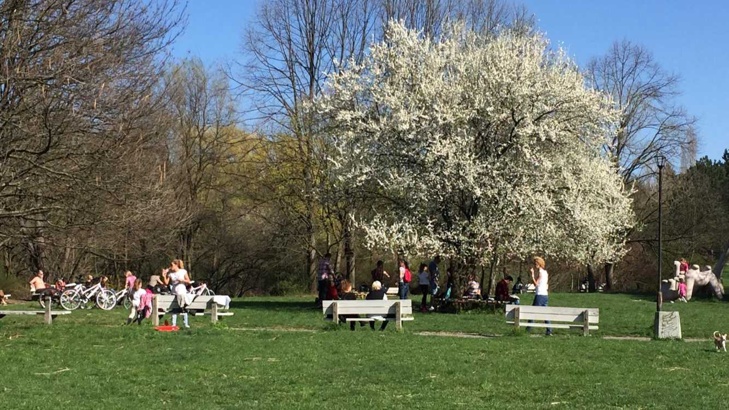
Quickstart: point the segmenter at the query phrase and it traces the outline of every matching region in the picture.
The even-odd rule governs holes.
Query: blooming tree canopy
[[[616,116],[605,96],[587,88],[575,64],[560,50],[552,51],[542,36],[506,32],[486,38],[455,25],[435,42],[396,23],[390,23],[384,42],[373,44],[366,60],[330,77],[326,92],[314,106],[329,128],[335,153],[331,159],[337,179],[352,189],[376,195],[371,212],[355,216],[369,246],[400,248],[424,254],[439,254],[469,263],[480,263],[497,252],[524,255],[534,252],[581,261],[607,261],[620,257],[623,247],[621,232],[633,225],[629,194],[611,162],[600,151],[607,135],[614,132]]]

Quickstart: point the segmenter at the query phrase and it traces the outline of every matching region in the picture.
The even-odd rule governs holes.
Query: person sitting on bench
[[[374,281],[371,286],[371,290],[366,296],[366,300],[387,300],[386,291],[382,287],[381,281]],[[388,321],[383,319],[381,324],[380,331],[384,331],[387,325]],[[374,322],[370,322],[370,326],[373,331],[374,329]],[[380,316],[370,316],[373,317],[382,317]]]

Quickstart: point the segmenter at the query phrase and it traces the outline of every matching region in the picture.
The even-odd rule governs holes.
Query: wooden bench
[[[186,307],[188,314],[195,316],[202,316],[206,314],[210,314],[212,323],[218,322],[219,318],[223,316],[231,316],[235,313],[227,311],[219,306],[214,300],[215,296],[206,296],[200,295],[194,297],[191,303]],[[154,295],[152,302],[152,312],[158,312],[152,315],[152,321],[154,326],[159,326],[159,317],[164,315],[171,310],[178,307],[175,295]]]
[[[8,315],[34,315],[32,316],[40,315],[44,315],[44,322],[49,325],[51,325],[53,320],[59,315],[64,315],[71,314],[71,311],[52,311],[50,298],[47,298],[45,306],[45,310],[28,311],[18,310],[0,310],[0,319],[1,319]]]
[[[512,324],[517,328],[523,326],[529,327],[570,328],[581,328],[585,336],[589,335],[589,330],[598,330],[599,316],[599,309],[595,308],[548,307],[544,306],[514,305],[506,305],[505,314],[506,320],[508,324]],[[551,324],[542,323],[537,321],[551,321]],[[533,323],[528,323],[529,320],[536,321]]]
[[[410,299],[398,300],[333,300],[323,301],[322,309],[325,316],[325,320],[331,320],[337,325],[340,320],[339,315],[366,315],[363,317],[346,318],[346,322],[369,322],[386,320],[389,321],[395,321],[397,329],[402,329],[402,321],[409,321],[414,320],[412,313],[412,302]],[[379,317],[370,317],[367,315],[377,316]]]

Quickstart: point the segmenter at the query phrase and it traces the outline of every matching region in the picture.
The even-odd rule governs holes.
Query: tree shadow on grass
[[[278,301],[264,301],[238,300],[230,301],[230,308],[236,309],[265,310],[269,311],[273,310],[284,311],[299,311],[306,310],[304,311],[320,310],[322,309],[316,307],[313,301],[284,301],[286,300]]]

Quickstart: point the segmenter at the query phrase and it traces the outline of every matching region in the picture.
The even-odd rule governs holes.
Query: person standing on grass
[[[439,289],[439,282],[440,274],[438,265],[441,261],[440,256],[435,256],[433,260],[428,264],[428,269],[430,276],[430,280],[429,282],[431,298],[429,311],[435,310],[434,305],[434,301],[435,297],[438,293]]]
[[[398,291],[399,299],[403,300],[407,299],[409,294],[409,290],[411,278],[411,274],[408,263],[404,260],[400,260],[399,263]]]
[[[382,286],[381,282],[377,281],[373,281],[371,288],[371,291],[366,295],[366,300],[387,300],[386,290]],[[387,325],[388,321],[383,319],[380,329],[382,331],[384,331]],[[373,331],[374,329],[374,322],[370,322],[370,326]],[[369,316],[374,317],[385,319],[380,316]]]
[[[384,270],[384,263],[382,260],[378,260],[375,269],[371,271],[371,274],[372,282],[378,282],[383,283],[385,277],[390,278],[389,274]]]
[[[187,287],[190,283],[190,279],[188,273],[184,268],[184,264],[182,260],[176,259],[171,262],[169,269],[162,269],[162,281],[165,285],[169,285],[172,292],[176,297],[177,306],[172,311],[172,326],[176,326],[178,314],[182,314],[185,328],[189,328],[188,314],[185,308],[188,304],[186,299],[187,293]]]
[[[141,310],[141,300],[143,295],[146,294],[146,290],[142,288],[142,279],[136,279],[130,290],[131,299],[132,303],[130,311],[130,315],[128,316],[126,324],[129,325],[134,321],[138,320],[138,324],[142,325],[140,316]]]
[[[678,289],[679,302],[680,301],[687,302],[686,295],[687,297],[687,285],[684,278],[679,278]]]
[[[532,306],[548,306],[548,273],[545,268],[545,263],[544,259],[538,256],[533,257],[533,267],[530,268],[531,280],[535,287],[535,296]],[[546,328],[546,335],[548,336],[552,335],[552,328]],[[551,321],[545,321],[548,326]],[[530,332],[530,327],[527,327],[527,332]],[[529,322],[532,323],[531,319]]]
[[[329,288],[329,278],[332,274],[331,261],[331,253],[327,252],[319,261],[317,271],[318,291],[318,295],[317,306],[321,306],[322,302],[326,298]]]
[[[427,266],[425,263],[421,263],[419,269],[418,278],[420,291],[422,294],[421,306],[420,307],[421,312],[427,312],[427,298],[429,291],[429,284],[430,280]]]

